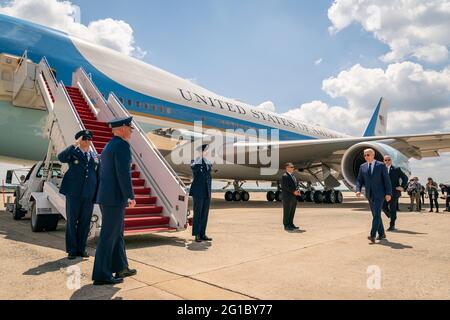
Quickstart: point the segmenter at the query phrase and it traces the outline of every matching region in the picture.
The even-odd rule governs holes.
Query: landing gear
[[[233,192],[231,191],[227,191],[225,194],[225,199],[228,203],[229,202],[233,201]]]
[[[317,191],[313,191],[313,199],[316,204],[320,204],[324,202],[324,193],[323,195],[322,191],[316,190]]]
[[[300,192],[300,196],[297,196],[297,201],[300,202],[304,202],[306,201],[306,197],[305,192],[301,191]]]
[[[271,202],[275,201],[276,197],[276,196],[275,192],[272,191],[268,191],[266,197],[267,201]]]
[[[246,191],[242,191],[241,193],[241,197],[242,201],[247,202],[250,200],[250,194]]]
[[[329,190],[324,192],[324,203],[331,204],[337,203],[336,202],[336,194],[334,190]]]
[[[275,200],[278,202],[282,202],[282,193],[281,191],[277,191],[276,193],[275,191]]]
[[[305,200],[306,202],[310,202],[310,203],[314,202],[314,192],[313,190],[309,190],[305,192]]]
[[[342,204],[344,199],[343,200],[343,195],[341,191],[335,191],[335,200],[336,198],[335,203],[338,204]]]
[[[233,201],[237,202],[241,201],[242,197],[241,198],[241,193],[239,191],[235,191],[234,193],[233,191]]]
[[[236,202],[241,202],[239,201],[248,202],[250,199],[250,194],[246,191],[242,189],[242,187],[243,183],[238,182],[240,181],[235,181],[233,184],[235,191],[227,191],[224,196],[226,201],[229,202],[233,201]]]

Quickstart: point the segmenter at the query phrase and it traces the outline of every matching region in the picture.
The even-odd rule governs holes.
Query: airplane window
[[[132,100],[128,100],[128,106],[132,106]]]
[[[144,108],[147,110],[149,108],[149,104],[147,103],[145,103]]]
[[[124,104],[124,99],[125,98],[121,97],[119,99],[122,104]]]
[[[152,111],[155,112],[156,110],[156,105],[152,105]]]
[[[165,109],[164,111],[165,108],[162,106],[160,106],[160,112],[163,113],[164,113]]]
[[[141,102],[137,101],[136,102],[136,107],[140,108],[141,106]]]
[[[167,108],[167,113],[170,114],[172,113],[172,108]]]

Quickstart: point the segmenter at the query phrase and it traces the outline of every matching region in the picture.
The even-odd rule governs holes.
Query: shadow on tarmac
[[[105,286],[94,286],[93,284],[89,284],[82,287],[76,291],[74,293],[70,298],[70,300],[87,300],[85,299],[93,300],[91,299],[98,300],[123,300],[119,297],[113,298],[121,289],[115,287],[111,285]]]
[[[77,264],[83,260],[80,258],[73,260],[68,260],[67,258],[63,258],[58,260],[54,261],[47,262],[39,266],[30,269],[23,273],[23,275],[28,275],[37,276],[45,274],[51,272],[55,272],[60,270],[69,268],[69,267]]]

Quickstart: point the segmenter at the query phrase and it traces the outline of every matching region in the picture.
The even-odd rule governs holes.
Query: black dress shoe
[[[206,236],[201,237],[201,240],[206,241],[212,241],[213,239],[205,235]]]
[[[388,239],[386,237],[386,235],[381,235],[383,236],[380,236],[376,239],[379,241]]]
[[[95,280],[92,284],[97,286],[100,285],[113,285],[123,283],[123,278],[112,278],[108,280]]]
[[[135,276],[137,274],[137,270],[133,269],[130,269],[128,268],[120,272],[117,272],[115,276],[115,279],[122,279],[128,277]]]
[[[299,230],[300,228],[294,225],[292,225],[291,228],[295,230]]]
[[[395,227],[391,227],[386,230],[391,232],[393,231],[396,231],[396,228]]]
[[[72,253],[69,253],[68,255],[68,259],[71,260],[73,260],[77,258],[77,255]]]
[[[372,241],[370,242],[374,244],[376,241],[375,237],[370,237],[369,235],[368,240]]]
[[[199,243],[203,241],[202,240],[200,236],[196,236],[195,238],[195,242]]]
[[[287,231],[294,231],[295,229],[291,227],[285,227],[284,230]]]

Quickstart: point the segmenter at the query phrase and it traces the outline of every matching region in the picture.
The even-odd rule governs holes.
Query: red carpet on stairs
[[[170,218],[162,215],[163,208],[156,205],[158,198],[151,195],[152,190],[148,186],[147,182],[134,163],[132,166],[132,182],[137,204],[135,208],[127,208],[125,218],[125,234],[132,234],[149,233],[175,230],[169,226]],[[91,110],[78,88],[70,87],[66,87],[67,91],[74,106],[86,129],[93,132],[93,143],[98,154],[101,154],[106,145],[113,136],[112,131],[108,124],[98,121],[95,115]]]

